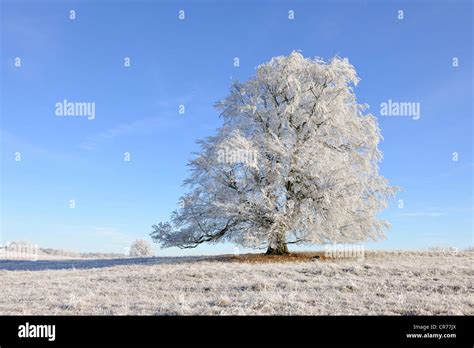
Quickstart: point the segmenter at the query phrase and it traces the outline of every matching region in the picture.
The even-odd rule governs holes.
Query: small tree
[[[288,252],[287,243],[351,243],[384,237],[383,231],[390,224],[377,218],[377,213],[387,206],[387,199],[397,191],[378,172],[378,163],[383,157],[377,146],[381,137],[376,117],[362,113],[366,107],[357,103],[353,88],[359,81],[353,66],[345,59],[334,58],[327,63],[320,59],[305,59],[300,53],[294,52],[287,57],[277,57],[257,68],[256,75],[245,83],[234,82],[229,96],[217,104],[224,122],[216,135],[199,142],[203,150],[190,164],[192,174],[185,182],[191,190],[181,198],[181,207],[172,214],[171,223],[161,223],[153,226],[152,238],[164,247],[192,248],[204,242],[230,241],[249,246],[267,246],[267,254],[283,254]]]
[[[137,240],[131,244],[129,255],[133,257],[147,257],[154,256],[154,253],[150,245],[147,241],[143,240]]]

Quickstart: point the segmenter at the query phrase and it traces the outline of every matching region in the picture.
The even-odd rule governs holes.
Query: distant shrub
[[[137,240],[131,244],[129,255],[133,257],[147,257],[154,256],[153,250],[148,242],[144,240]]]

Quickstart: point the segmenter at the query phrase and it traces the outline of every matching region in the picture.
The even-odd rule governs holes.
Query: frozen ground
[[[444,314],[474,315],[473,269],[474,253],[466,252],[448,254],[427,252],[378,252],[369,254],[362,260],[321,260],[287,263],[253,263],[227,262],[216,259],[188,258],[153,258],[149,259],[20,261],[0,260],[0,315],[21,314],[46,315],[50,314],[149,315],[352,315],[440,315]]]

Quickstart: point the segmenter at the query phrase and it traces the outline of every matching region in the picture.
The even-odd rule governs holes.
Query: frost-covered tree
[[[266,247],[269,254],[283,254],[288,252],[287,243],[353,243],[384,236],[384,229],[389,227],[388,222],[378,219],[376,214],[387,206],[387,201],[396,191],[378,171],[378,163],[383,157],[378,147],[381,136],[375,116],[363,113],[367,106],[357,103],[353,88],[359,81],[354,68],[346,59],[334,58],[327,63],[319,58],[306,59],[297,51],[286,57],[276,57],[258,67],[255,75],[245,83],[233,82],[229,96],[217,104],[223,119],[223,125],[215,135],[199,142],[203,150],[189,163],[193,174],[184,182],[191,190],[181,198],[181,207],[172,214],[171,221],[153,226],[152,238],[164,247],[192,248],[202,243],[229,241],[247,246]]]
[[[130,248],[129,255],[133,257],[149,257],[154,255],[153,251],[150,245],[147,241],[143,240],[137,240],[132,243],[132,244]]]

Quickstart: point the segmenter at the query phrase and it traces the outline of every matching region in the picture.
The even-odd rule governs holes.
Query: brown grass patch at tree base
[[[219,261],[235,262],[252,263],[267,263],[290,262],[305,262],[315,260],[324,260],[328,259],[324,252],[296,252],[288,254],[280,255],[255,254],[229,255],[224,255],[218,258]]]

